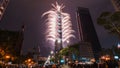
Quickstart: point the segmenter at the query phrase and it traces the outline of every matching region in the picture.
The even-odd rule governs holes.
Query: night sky
[[[0,28],[3,29],[12,30],[16,31],[20,30],[22,25],[24,24],[25,25],[24,38],[23,45],[22,49],[25,54],[28,51],[32,51],[33,47],[36,46],[36,48],[39,44],[41,51],[41,55],[43,56],[47,55],[50,50],[50,44],[48,44],[45,40],[45,18],[47,17],[43,17],[42,19],[41,15],[45,12],[51,9],[51,3],[55,3],[57,1],[55,0],[10,0],[10,2],[4,15],[1,21],[0,22]],[[98,16],[99,16],[101,12],[106,11],[114,11],[114,8],[111,3],[110,0],[57,0],[59,4],[63,3],[66,7],[62,10],[65,12],[70,14],[71,16],[71,20],[73,25],[73,29],[76,30],[76,34],[75,32],[76,38],[78,33],[77,31],[76,11],[77,6],[78,7],[84,7],[89,8],[93,22],[95,26],[98,36],[101,46],[105,48],[110,48],[113,46],[111,45],[116,45],[118,43],[118,39],[110,34],[109,35],[105,29],[104,31],[104,28],[98,25],[97,26],[96,20]],[[75,40],[74,43],[78,42],[78,41],[77,37],[76,39],[72,39]]]

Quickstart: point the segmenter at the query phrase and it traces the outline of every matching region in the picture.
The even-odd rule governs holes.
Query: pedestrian
[[[73,64],[73,68],[80,68],[80,63],[79,65],[78,61],[75,61],[74,66]]]
[[[56,65],[54,64],[53,63],[52,68],[56,68]]]
[[[93,62],[93,68],[98,68],[98,64],[95,62]]]

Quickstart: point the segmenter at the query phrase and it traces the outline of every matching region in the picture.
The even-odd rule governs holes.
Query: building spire
[[[23,23],[22,27],[22,31],[23,33],[25,29],[25,25]]]

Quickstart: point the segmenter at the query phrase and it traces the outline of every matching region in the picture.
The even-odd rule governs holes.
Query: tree
[[[72,45],[66,48],[62,48],[64,49],[60,50],[59,55],[64,56],[68,56],[72,59],[74,55],[74,59],[77,59],[79,55],[79,44],[75,44],[73,45]]]
[[[113,55],[113,49],[109,48],[102,48],[102,49],[100,53],[101,56],[106,55],[114,56]]]
[[[120,58],[120,50],[117,46],[113,45],[112,49],[113,51],[113,55],[119,56]]]
[[[109,30],[107,31],[113,34],[115,34],[120,37],[120,11],[117,11],[113,13],[111,12],[105,12],[101,13],[101,14],[97,19],[97,23],[102,26],[107,30]]]
[[[12,61],[12,57],[15,57],[16,57],[15,52],[9,44],[8,46],[5,42],[4,44],[0,46],[0,58],[1,60],[5,60],[6,58],[5,57],[6,55],[10,55]],[[16,58],[14,58],[14,59],[15,59]]]
[[[69,48],[67,47],[68,48],[64,48],[61,50],[60,50],[59,54],[60,52],[60,55],[64,56],[68,56],[69,52]]]

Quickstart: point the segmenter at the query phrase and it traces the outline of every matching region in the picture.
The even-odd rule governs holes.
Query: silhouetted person
[[[95,61],[93,64],[93,68],[98,68],[98,65]]]

